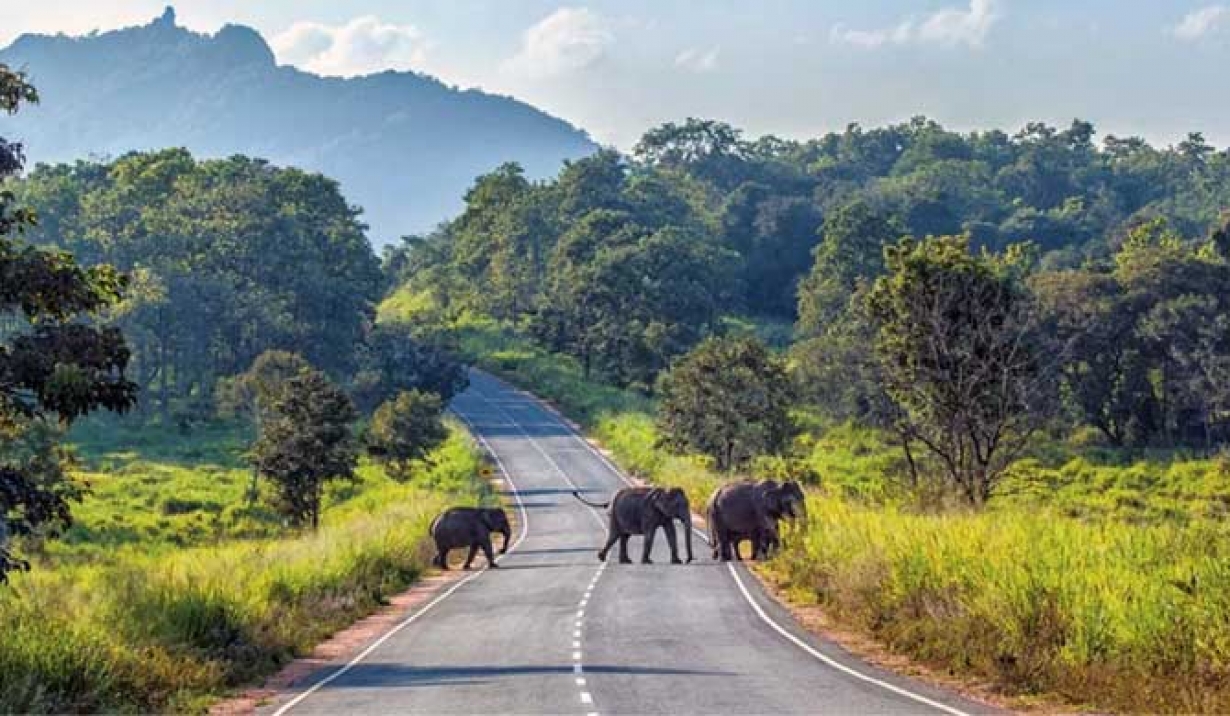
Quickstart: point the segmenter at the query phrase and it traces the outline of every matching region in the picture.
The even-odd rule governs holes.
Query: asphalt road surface
[[[636,563],[599,562],[595,554],[605,535],[605,514],[580,504],[569,493],[576,487],[597,503],[626,484],[622,475],[555,415],[530,396],[476,371],[470,388],[451,405],[497,459],[522,528],[513,549],[498,561],[501,569],[477,571],[441,592],[355,660],[340,663],[265,708],[266,714],[455,713],[596,714],[820,714],[982,713],[985,707],[859,662],[836,646],[810,636],[760,590],[757,582],[743,569],[711,560],[707,543],[694,536],[695,563],[671,566],[664,536],[658,534],[652,566],[639,564],[640,540],[635,537],[628,548]]]

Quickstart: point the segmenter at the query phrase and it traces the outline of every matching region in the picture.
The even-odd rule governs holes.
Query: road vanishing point
[[[610,563],[600,563],[595,556],[606,534],[605,512],[582,505],[569,494],[576,489],[598,503],[628,483],[624,475],[538,399],[475,370],[470,387],[450,405],[494,459],[504,479],[504,495],[521,528],[512,550],[498,561],[501,569],[478,571],[448,585],[356,656],[321,670],[260,710],[266,714],[973,714],[991,712],[989,707],[861,662],[836,645],[809,634],[763,591],[744,566],[711,561],[707,543],[695,534],[696,562],[671,566],[664,537],[658,536],[652,565]],[[639,538],[634,537],[628,554],[640,557]]]

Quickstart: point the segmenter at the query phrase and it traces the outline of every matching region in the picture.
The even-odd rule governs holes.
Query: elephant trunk
[[[500,531],[503,536],[503,542],[500,551],[501,555],[508,552],[511,533],[511,527],[506,524]]]

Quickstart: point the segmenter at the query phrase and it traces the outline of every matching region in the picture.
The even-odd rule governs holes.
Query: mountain
[[[523,102],[474,90],[459,90],[422,74],[390,71],[351,79],[322,77],[277,64],[270,48],[254,29],[230,24],[212,35],[195,33],[177,25],[171,8],[148,25],[78,37],[24,34],[0,52],[0,62],[27,70],[41,94],[41,104],[5,120],[5,136],[22,141],[32,162],[54,162],[180,145],[203,157],[245,154],[324,173],[340,181],[347,199],[363,208],[374,244],[387,243],[404,234],[426,231],[461,208],[463,194],[475,177],[507,161],[519,161],[533,178],[553,175],[563,160],[587,155],[597,148],[584,132]]]

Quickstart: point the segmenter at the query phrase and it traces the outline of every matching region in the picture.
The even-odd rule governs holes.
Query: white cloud
[[[1176,38],[1186,41],[1195,41],[1218,30],[1223,22],[1230,17],[1230,7],[1223,5],[1212,5],[1190,12],[1175,26],[1171,30]]]
[[[554,77],[582,70],[601,60],[616,40],[611,23],[601,16],[586,8],[563,7],[557,10],[526,30],[523,35],[521,46],[517,54],[505,61],[503,68],[513,73],[536,78]]]
[[[270,44],[280,62],[293,65],[318,74],[334,76],[352,76],[372,73],[390,69],[401,70],[421,68],[425,62],[429,44],[421,32],[412,25],[398,25],[386,23],[373,16],[362,16],[354,19],[343,25],[332,26],[313,22],[299,22],[271,38]]]
[[[674,65],[682,69],[697,73],[704,73],[714,71],[718,66],[720,48],[714,47],[707,50],[692,48],[686,49],[675,58]]]
[[[905,21],[894,27],[865,30],[850,28],[840,23],[834,26],[830,33],[830,40],[836,44],[843,44],[868,49],[873,49],[888,44],[901,45],[912,41],[915,35],[914,26],[911,21]]]
[[[867,30],[852,28],[840,23],[832,27],[830,34],[830,42],[867,49],[873,49],[887,45],[930,44],[948,47],[965,46],[978,49],[983,46],[987,35],[1000,16],[996,0],[970,0],[968,7],[952,7],[941,9],[919,21],[913,18],[907,18],[892,26]]]

